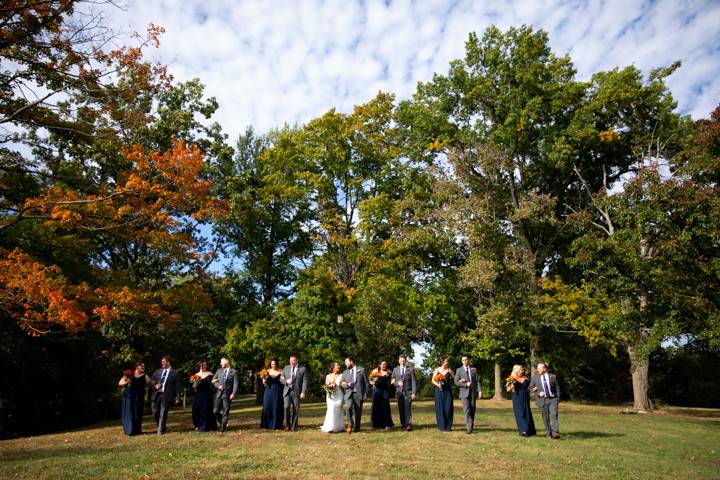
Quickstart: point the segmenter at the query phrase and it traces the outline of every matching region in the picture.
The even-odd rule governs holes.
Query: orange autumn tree
[[[42,195],[27,200],[18,214],[21,218],[57,223],[65,229],[110,234],[132,242],[141,243],[163,253],[166,266],[181,264],[188,268],[199,267],[213,255],[214,251],[203,251],[189,232],[199,222],[211,221],[224,211],[224,204],[210,196],[212,182],[201,177],[204,161],[199,148],[177,139],[173,148],[166,152],[147,152],[135,144],[126,153],[134,168],[122,176],[124,182],[116,186],[104,185],[100,193],[91,195],[54,186]],[[149,292],[127,286],[90,288],[87,284],[71,285],[57,267],[32,260],[30,256],[16,248],[4,253],[0,265],[0,283],[5,288],[1,298],[3,309],[14,317],[23,328],[36,334],[46,333],[55,326],[74,332],[84,329],[89,321],[97,324],[115,319],[125,313],[139,312],[158,320],[178,319],[171,306],[185,300],[179,296],[160,291]],[[207,306],[207,298],[196,290],[189,298]],[[102,267],[93,267],[101,274]]]
[[[196,82],[174,85],[165,65],[145,61],[144,49],[158,46],[163,29],[151,23],[145,36],[135,34],[136,45],[105,49],[114,40],[94,2],[75,0],[25,1],[9,2],[0,13],[0,132],[0,193],[0,314],[12,317],[23,329],[34,334],[73,332],[127,318],[175,321],[180,317],[179,311],[192,312],[207,308],[209,301],[197,279],[215,254],[199,233],[203,224],[213,219],[224,207],[212,197],[212,183],[205,178],[205,157],[200,149],[222,151],[222,137],[217,127],[202,127],[194,118],[198,112],[207,118],[217,106],[213,99],[202,100],[202,87]]]

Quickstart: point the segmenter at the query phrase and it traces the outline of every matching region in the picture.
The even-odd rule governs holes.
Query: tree
[[[574,256],[567,261],[580,271],[583,279],[579,285],[567,285],[559,279],[545,281],[543,302],[548,308],[549,315],[577,329],[592,345],[605,344],[611,348],[622,347],[628,353],[633,384],[634,409],[647,410],[653,408],[648,395],[650,354],[666,340],[706,332],[718,323],[718,305],[711,291],[718,287],[718,278],[712,267],[718,254],[717,243],[712,239],[717,231],[717,189],[679,178],[662,179],[656,167],[642,168],[626,185],[622,192],[611,195],[604,191],[594,195],[595,213],[585,212],[579,220],[588,228],[573,244]]]

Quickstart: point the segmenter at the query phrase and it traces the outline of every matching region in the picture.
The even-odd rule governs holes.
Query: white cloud
[[[207,94],[217,97],[221,107],[216,118],[233,139],[249,124],[261,131],[287,123],[303,123],[333,107],[345,111],[371,98],[380,90],[396,93],[400,99],[411,95],[418,81],[428,81],[434,72],[446,73],[449,61],[464,56],[464,43],[471,30],[481,34],[490,23],[503,28],[526,23],[546,30],[556,54],[570,54],[581,78],[589,78],[595,71],[633,64],[645,71],[681,59],[684,66],[667,81],[683,112],[697,118],[707,116],[720,99],[720,1],[643,1],[621,0],[479,2],[465,1],[382,1],[350,2],[338,0],[295,1],[173,0],[128,0],[127,10],[111,8],[106,11],[112,27],[125,32],[143,31],[150,22],[166,27],[161,48],[151,55],[168,64],[178,81],[198,77],[205,84]]]

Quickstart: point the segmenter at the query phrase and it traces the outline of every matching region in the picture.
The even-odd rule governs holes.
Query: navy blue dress
[[[283,386],[280,381],[280,374],[276,378],[269,374],[265,388],[263,399],[263,406],[261,418],[261,428],[273,430],[278,430],[283,428],[284,413],[283,400]]]
[[[144,403],[146,380],[145,374],[140,377],[130,376],[130,384],[125,387],[122,403],[122,409],[121,414],[123,429],[126,435],[132,436],[141,434],[142,419],[144,411]]]
[[[217,430],[217,421],[213,411],[213,390],[212,381],[213,375],[209,374],[198,382],[193,398],[192,407],[192,416],[193,424],[198,432],[205,432]]]
[[[528,389],[529,384],[529,380],[526,380],[521,383],[517,381],[514,382],[514,390],[512,393],[513,412],[515,417],[519,433],[522,434],[524,433],[529,436],[536,435],[536,431],[530,405],[530,397]]]
[[[390,398],[390,375],[385,376],[380,376],[377,380],[372,393],[371,415],[370,424],[370,428],[385,428],[395,426],[391,417]]]
[[[448,371],[445,375],[445,380],[442,389],[435,387],[435,404],[436,420],[439,430],[444,431],[452,431],[453,415],[453,401],[451,383],[452,385],[452,377]]]

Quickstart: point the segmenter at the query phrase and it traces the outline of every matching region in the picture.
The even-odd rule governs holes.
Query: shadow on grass
[[[568,433],[563,433],[561,438],[582,439],[606,438],[619,437],[623,437],[627,435],[623,433],[614,433],[598,431],[575,431]]]

